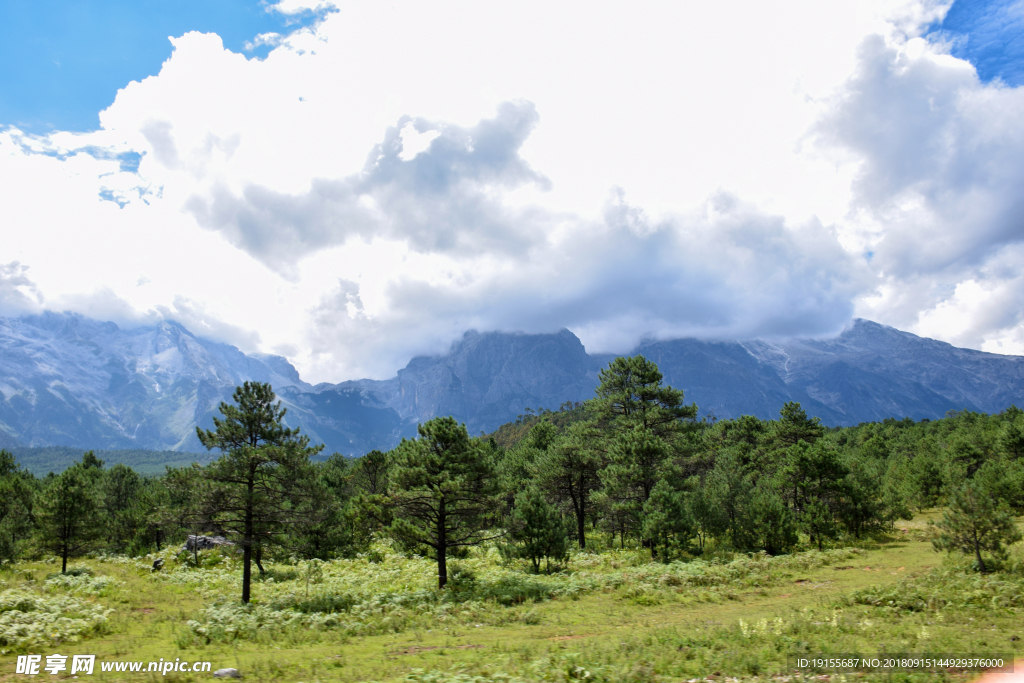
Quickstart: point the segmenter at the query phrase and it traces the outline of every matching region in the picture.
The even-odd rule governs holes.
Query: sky
[[[591,352],[628,352],[642,338],[744,339],[834,335],[858,316],[967,348],[1024,355],[1024,0],[860,0],[714,3],[352,0],[97,2],[8,0],[0,33],[0,316],[70,311],[131,327],[173,319],[203,337],[289,358],[308,382],[391,377],[415,355],[443,352],[468,329],[537,332],[571,329]]]

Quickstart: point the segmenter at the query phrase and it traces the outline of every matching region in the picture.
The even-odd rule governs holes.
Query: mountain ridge
[[[210,427],[220,401],[229,401],[235,386],[245,381],[270,382],[289,411],[287,420],[332,451],[358,456],[374,448],[385,450],[416,433],[416,425],[437,415],[453,415],[475,433],[492,431],[530,408],[553,408],[592,397],[601,370],[615,355],[588,353],[578,338],[567,329],[548,334],[467,331],[445,354],[415,357],[392,378],[310,385],[284,357],[243,353],[231,345],[201,339],[176,322],[127,329],[74,314],[46,313],[18,318],[0,318],[0,448],[62,446],[112,450],[140,448],[171,451],[200,451],[194,426]],[[964,349],[859,318],[838,335],[825,339],[718,341],[692,339],[644,340],[628,355],[641,353],[658,364],[668,384],[684,390],[687,402],[696,402],[704,415],[726,418],[747,414],[773,419],[786,401],[797,401],[826,424],[841,426],[891,417],[938,418],[950,410],[997,412],[1024,400],[1024,358]]]

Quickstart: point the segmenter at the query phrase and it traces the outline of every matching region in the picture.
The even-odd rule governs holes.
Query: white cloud
[[[262,61],[226,51],[218,36],[193,33],[171,39],[175,50],[158,75],[124,86],[95,133],[32,137],[0,130],[0,200],[6,220],[0,262],[30,265],[35,289],[0,289],[22,305],[67,305],[99,314],[173,317],[194,330],[249,348],[288,349],[309,381],[388,375],[418,352],[442,350],[466,329],[576,330],[592,349],[623,350],[641,335],[820,334],[839,328],[856,310],[882,321],[983,347],[1024,337],[1012,310],[1017,284],[1022,144],[1021,90],[980,84],[970,67],[920,39],[921,28],[949,8],[940,2],[653,3],[631,6],[577,2],[348,2],[327,14],[328,3],[290,0],[271,7],[284,14],[319,11],[321,23],[291,35],[253,38],[276,46]],[[120,161],[128,151],[140,154],[137,172]]]
[[[382,143],[374,146],[362,171],[338,181],[316,179],[307,193],[293,196],[254,184],[246,187],[239,197],[223,186],[214,186],[210,200],[194,194],[184,205],[202,226],[223,233],[229,241],[269,266],[293,278],[298,260],[324,247],[342,244],[352,237],[396,239],[405,241],[415,250],[424,252],[497,253],[520,255],[542,237],[549,217],[535,212],[509,209],[499,200],[502,192],[527,183],[548,186],[547,180],[530,168],[518,152],[539,118],[530,103],[504,103],[496,116],[469,128],[401,118],[397,126],[389,128]],[[422,132],[436,134],[425,150],[404,159],[406,137],[402,133],[410,123]]]
[[[1024,89],[981,84],[972,65],[945,54],[943,45],[931,45],[918,37],[901,43],[873,36],[861,45],[858,70],[839,92],[816,127],[819,143],[852,152],[857,167],[846,230],[859,234],[854,241],[871,253],[871,262],[884,279],[877,296],[863,300],[860,313],[897,326],[979,349],[989,338],[1004,337],[1021,323],[1019,308],[1007,292],[1019,292],[1017,272],[1024,263],[1024,229],[1024,95]]]

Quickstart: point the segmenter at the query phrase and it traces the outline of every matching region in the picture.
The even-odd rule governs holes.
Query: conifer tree
[[[0,560],[13,561],[17,559],[19,542],[31,532],[32,526],[34,494],[34,477],[19,467],[13,454],[5,450],[0,450]]]
[[[36,500],[35,511],[40,546],[60,556],[62,563],[61,573],[66,573],[68,559],[93,548],[102,537],[101,503],[92,473],[88,471],[89,467],[79,462],[58,475],[48,478]]]
[[[806,413],[798,402],[786,402],[780,412],[780,420],[774,424],[775,437],[782,446],[793,446],[801,440],[809,444],[813,443],[825,433],[819,418],[808,418]]]
[[[961,485],[953,495],[948,509],[937,524],[940,534],[933,542],[936,550],[957,551],[967,554],[973,554],[979,570],[984,573],[987,569],[982,556],[982,550],[1000,557],[1004,551],[1003,546],[1019,541],[1021,536],[1005,503],[994,496],[979,480],[968,480]]]
[[[683,392],[661,384],[663,377],[656,364],[637,354],[633,357],[618,357],[602,370],[596,398],[589,402],[592,411],[597,417],[597,424],[608,436],[607,446],[608,464],[600,473],[608,498],[616,508],[616,512],[632,518],[635,526],[639,526],[643,507],[657,482],[668,474],[666,465],[679,449],[687,420],[692,421],[697,415],[697,405],[685,405]]]
[[[485,533],[495,521],[498,493],[497,478],[487,449],[481,444],[470,439],[465,426],[448,417],[438,417],[418,426],[419,438],[411,440],[404,439],[391,454],[389,473],[389,494],[394,516],[389,532],[406,547],[424,550],[437,561],[439,588],[443,588],[448,581],[447,556],[452,551],[478,544],[496,536]]]
[[[534,486],[521,491],[516,497],[512,518],[511,540],[516,544],[516,554],[520,557],[530,560],[534,573],[539,573],[541,560],[546,560],[549,570],[551,561],[561,562],[568,557],[568,542],[563,522],[555,507],[545,500],[542,493]]]
[[[371,496],[381,495],[386,492],[388,481],[388,463],[386,454],[375,449],[361,457],[355,465],[354,479],[357,487],[364,493]]]
[[[146,503],[145,482],[136,472],[126,465],[118,463],[105,473],[103,490],[106,533],[111,547],[118,552],[124,552],[136,538],[145,525]]]
[[[690,541],[695,534],[695,526],[682,492],[675,491],[664,479],[656,484],[643,508],[643,533],[645,538],[650,539],[652,548],[663,562],[667,562],[688,549]]]
[[[600,372],[596,398],[588,402],[590,408],[597,416],[599,425],[616,433],[632,431],[637,425],[670,443],[682,432],[683,420],[693,420],[697,414],[696,404],[684,405],[684,392],[661,384],[663,377],[656,364],[640,355],[631,357],[618,357]]]
[[[219,449],[223,454],[204,471],[212,487],[206,501],[206,512],[213,521],[239,538],[243,553],[242,603],[249,603],[251,594],[251,565],[254,559],[258,562],[264,545],[286,530],[295,520],[298,503],[305,493],[302,486],[310,484],[309,458],[322,450],[323,446],[309,447],[309,437],[299,434],[299,428],[287,428],[282,421],[286,413],[268,383],[245,382],[233,395],[236,406],[221,402],[219,410],[223,418],[214,418],[215,430],[196,429],[199,439],[207,449]]]
[[[592,493],[600,487],[601,455],[596,448],[597,432],[592,422],[578,422],[569,426],[565,434],[550,443],[534,463],[538,485],[544,490],[558,499],[569,502],[575,518],[578,547],[582,549],[586,548],[586,519],[593,514]]]

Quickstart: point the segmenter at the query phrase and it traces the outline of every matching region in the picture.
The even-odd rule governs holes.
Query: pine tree
[[[544,490],[561,500],[569,502],[575,518],[578,546],[583,550],[586,546],[586,519],[593,514],[592,493],[600,487],[601,456],[596,447],[597,432],[591,422],[578,422],[569,426],[566,433],[548,445],[534,463],[538,484]]]
[[[387,490],[388,478],[388,463],[386,454],[378,450],[372,450],[357,460],[355,465],[354,478],[357,487],[365,494],[372,496],[384,494]]]
[[[19,542],[31,532],[32,526],[34,495],[34,476],[19,467],[13,454],[5,450],[0,450],[0,560],[15,561],[19,553]]]
[[[513,511],[510,538],[516,544],[515,553],[518,557],[530,560],[534,573],[539,573],[541,561],[545,559],[550,570],[550,561],[563,562],[568,556],[568,542],[563,522],[555,507],[546,501],[542,493],[534,486],[520,492],[516,497]]]
[[[667,562],[688,549],[690,541],[695,534],[695,525],[682,492],[673,490],[666,480],[662,480],[655,486],[643,508],[643,533],[645,538],[650,539],[652,548],[663,562]]]
[[[798,402],[786,402],[780,412],[780,420],[774,424],[774,436],[782,446],[793,446],[801,440],[811,445],[825,433],[819,418],[809,418]]]
[[[125,552],[145,526],[146,502],[145,482],[136,472],[126,465],[118,463],[106,472],[103,484],[105,522],[108,541],[111,547],[118,552]]]
[[[692,421],[697,415],[697,405],[685,406],[683,392],[661,384],[663,377],[656,364],[637,354],[633,357],[618,357],[602,370],[596,398],[589,402],[598,424],[608,435],[608,465],[599,473],[608,498],[615,507],[614,512],[632,519],[633,527],[641,524],[642,509],[657,482],[667,475],[670,459],[679,452],[687,421]],[[652,546],[652,555],[657,549]]]
[[[686,498],[688,513],[694,524],[694,533],[697,539],[699,551],[703,552],[709,539],[723,534],[727,529],[727,521],[723,510],[715,503],[708,485],[708,479],[702,482],[698,477],[692,477],[688,482],[689,494]]]
[[[953,495],[948,509],[936,525],[940,531],[939,537],[932,542],[936,550],[957,551],[967,554],[974,554],[978,568],[982,573],[987,571],[982,555],[982,550],[1001,557],[1004,544],[1012,544],[1022,538],[1005,503],[997,498],[980,481],[968,480],[961,485]]]
[[[206,501],[206,512],[213,521],[239,538],[243,553],[242,603],[249,603],[251,594],[251,565],[255,558],[258,565],[265,544],[272,542],[295,521],[297,504],[305,494],[304,487],[310,484],[309,458],[324,447],[310,447],[308,437],[300,435],[298,428],[288,429],[282,422],[286,412],[269,384],[244,382],[232,395],[237,406],[221,402],[219,410],[224,419],[214,418],[214,431],[197,428],[198,439],[209,449],[219,448],[223,454],[205,470],[205,476],[212,485]]]
[[[102,537],[101,501],[92,475],[83,463],[77,463],[60,474],[48,479],[36,500],[35,511],[40,546],[59,555],[62,561],[61,573],[66,573],[68,559],[93,548]]]
[[[470,439],[465,427],[450,417],[438,417],[418,426],[419,438],[402,441],[391,454],[389,476],[389,494],[394,516],[389,532],[406,547],[425,550],[437,560],[438,586],[443,589],[448,580],[447,557],[451,551],[478,544],[496,536],[485,533],[496,520],[498,485],[488,448]]]
[[[756,545],[772,556],[785,551],[797,542],[796,524],[791,511],[784,502],[783,498],[766,483],[762,481],[754,490],[750,503],[750,517],[752,534]]]
[[[683,405],[684,392],[661,384],[663,377],[656,364],[640,355],[632,357],[618,357],[600,372],[596,398],[588,402],[590,409],[597,415],[599,425],[616,433],[628,432],[638,425],[670,443],[683,432],[683,420],[693,420],[698,412],[696,404]]]

